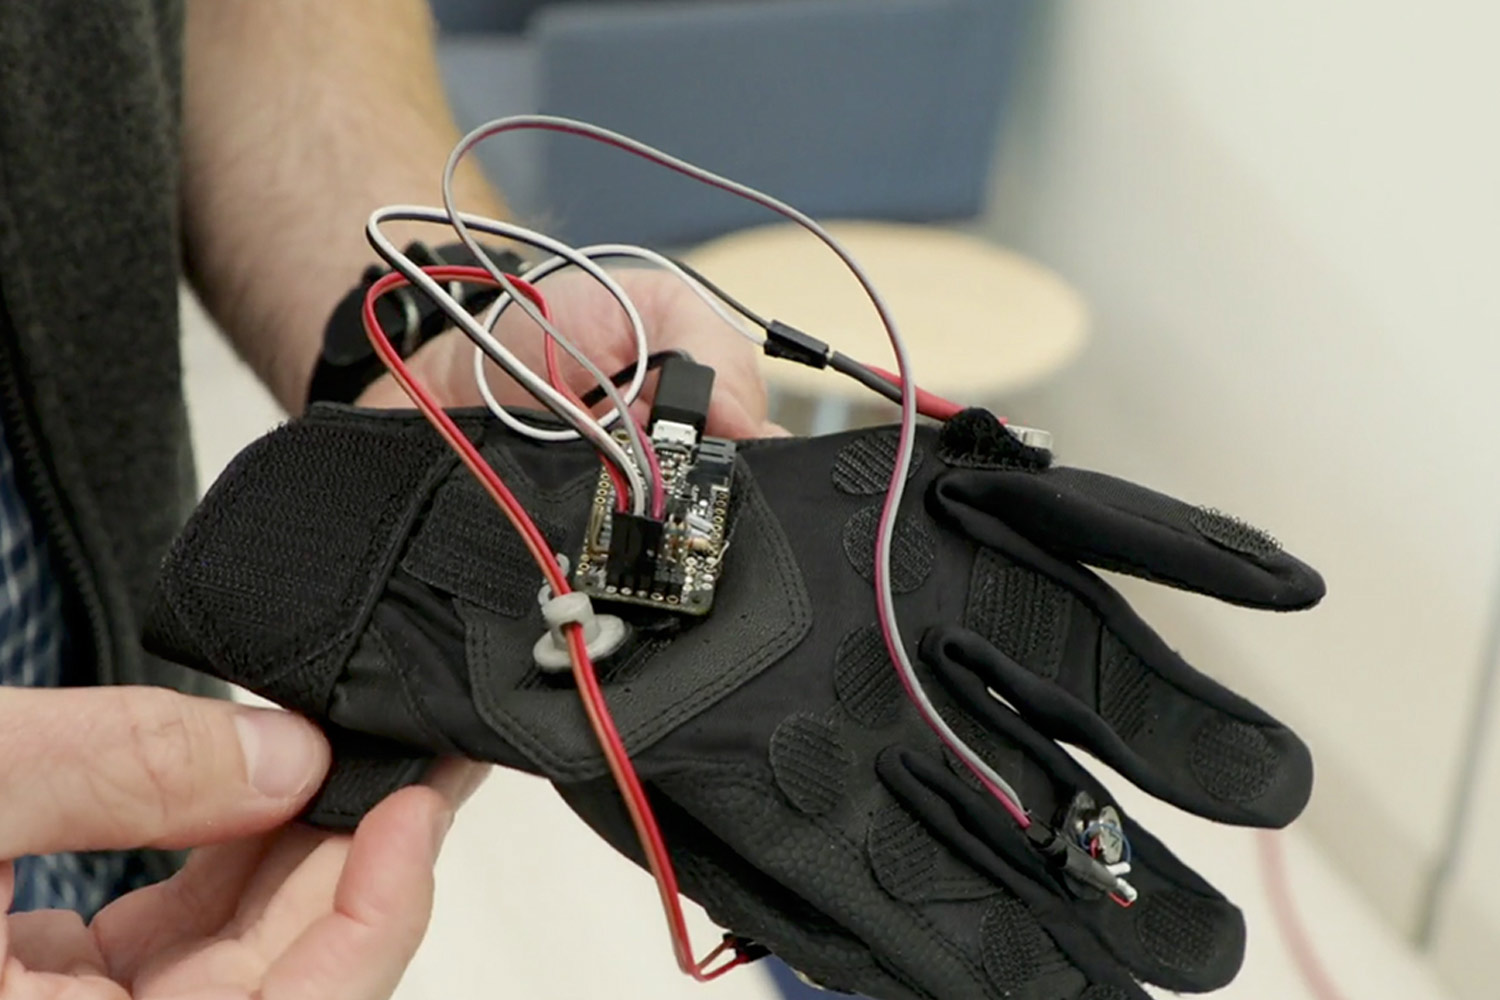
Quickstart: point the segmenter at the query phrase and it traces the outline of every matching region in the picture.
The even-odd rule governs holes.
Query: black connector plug
[[[1035,820],[1025,831],[1031,846],[1058,872],[1062,882],[1072,894],[1080,898],[1089,898],[1094,893],[1107,895],[1126,907],[1136,899],[1136,891],[1123,877],[1129,870],[1129,864],[1109,864],[1121,859],[1110,856],[1108,851],[1096,858],[1081,842],[1083,835],[1097,824],[1103,824],[1115,830],[1123,843],[1123,831],[1117,810],[1111,805],[1099,810],[1089,793],[1079,791],[1054,827]]]
[[[790,360],[814,368],[824,368],[828,366],[832,350],[828,344],[780,321],[773,320],[766,327],[767,336],[762,349],[767,356]]]
[[[1026,832],[1034,848],[1061,874],[1101,894],[1109,894],[1117,891],[1118,881],[1116,876],[1063,833],[1046,827],[1039,823],[1033,823]]]
[[[606,584],[624,591],[648,593],[652,590],[658,562],[662,552],[664,528],[663,522],[637,515],[617,511],[611,515],[611,533],[605,573]]]
[[[684,357],[670,356],[662,362],[648,429],[654,432],[658,421],[668,421],[689,426],[700,438],[707,422],[715,376],[713,369]]]

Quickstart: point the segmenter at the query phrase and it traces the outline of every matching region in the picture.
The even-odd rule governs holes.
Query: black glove
[[[904,696],[877,632],[871,579],[874,535],[896,440],[890,429],[741,445],[730,544],[713,611],[702,620],[636,608],[630,644],[599,665],[609,704],[658,814],[685,891],[719,921],[828,987],[880,998],[1144,999],[1138,980],[1185,992],[1219,988],[1240,968],[1245,934],[1240,912],[1126,816],[1118,820],[1133,848],[1134,906],[1122,907],[1091,881],[1079,827],[1114,801],[1054,740],[1083,747],[1153,794],[1202,816],[1239,825],[1282,826],[1299,814],[1311,792],[1312,764],[1304,744],[1271,717],[1188,666],[1085,563],[1256,607],[1287,610],[1312,606],[1324,593],[1320,577],[1255,528],[1116,479],[1051,464],[981,411],[967,411],[939,430],[922,429],[892,558],[898,613],[927,688],[950,723],[1020,794],[1035,823],[1028,836],[942,747]],[[541,578],[505,519],[418,416],[319,406],[243,452],[209,494],[167,561],[147,641],[156,652],[243,685],[329,725],[341,757],[314,818],[347,824],[396,785],[414,779],[428,755],[461,755],[545,774],[594,830],[639,863],[640,850],[572,687],[533,665]],[[578,552],[599,471],[585,445],[538,445],[470,412],[458,418],[562,554]]]

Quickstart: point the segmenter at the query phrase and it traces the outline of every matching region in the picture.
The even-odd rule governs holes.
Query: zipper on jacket
[[[108,684],[113,678],[113,650],[106,611],[98,589],[91,564],[76,533],[38,435],[35,416],[29,405],[18,369],[19,337],[0,293],[0,418],[22,488],[27,508],[45,538],[50,561],[66,596],[76,600],[86,619],[91,641],[96,681]]]

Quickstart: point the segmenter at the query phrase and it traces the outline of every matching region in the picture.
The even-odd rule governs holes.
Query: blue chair
[[[1023,8],[1021,0],[673,0],[566,3],[433,0],[442,31],[440,55],[444,78],[463,129],[506,114],[540,112],[581,118],[628,134],[781,197],[819,217],[925,222],[967,219],[981,212]],[[475,153],[519,213],[573,243],[620,240],[679,247],[767,220],[764,211],[623,154],[576,138],[532,133],[492,139]]]

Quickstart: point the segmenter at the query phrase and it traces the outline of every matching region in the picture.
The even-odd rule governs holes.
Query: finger
[[[333,912],[316,921],[269,969],[261,992],[265,1000],[362,1000],[374,996],[389,996],[421,941],[430,917],[433,894],[433,865],[452,818],[452,809],[438,791],[415,786],[398,792],[370,813],[357,830],[334,895]]]
[[[1133,850],[1129,880],[1140,894],[1133,906],[1124,907],[1098,893],[1076,894],[1041,857],[989,793],[966,781],[937,759],[909,751],[893,750],[880,757],[876,766],[884,783],[941,842],[975,868],[1016,893],[1030,914],[1094,982],[1126,990],[1138,979],[1176,991],[1201,992],[1218,988],[1231,981],[1243,963],[1246,930],[1240,912],[1142,829],[1122,816]],[[1107,794],[1074,763],[1057,761],[1060,776],[1072,771],[1072,777],[1108,802]],[[1031,822],[1045,825],[1053,821],[1045,811],[1034,810]],[[1013,715],[1018,730],[1025,725]]]
[[[282,835],[259,867],[251,884],[246,890],[234,919],[226,927],[224,932],[243,939],[269,962],[286,950],[305,931],[310,921],[307,915],[324,912],[332,905],[339,872],[345,868],[352,845],[351,836],[332,836],[308,829],[294,828]],[[460,807],[494,770],[490,765],[452,758],[438,762],[422,782],[442,796],[450,811]]]
[[[159,923],[168,924],[144,952],[135,968],[127,969],[106,951],[112,967],[131,974],[128,981],[135,993],[174,998],[204,982],[237,989],[248,996],[259,989],[269,969],[306,930],[332,910],[335,890],[353,838],[322,833],[295,825],[265,839],[265,847],[238,886],[204,880],[199,883],[204,892],[217,893],[221,907],[210,903],[198,911],[197,921],[184,921],[182,927],[172,927],[170,913],[156,915]]]
[[[112,902],[97,914],[88,927],[106,964],[109,977],[128,985],[134,982],[148,962],[189,942],[210,939],[235,915],[248,881],[260,866],[274,838],[274,834],[193,851],[182,869],[166,880],[132,892]]]
[[[75,976],[90,975],[102,976],[106,974],[106,965],[101,953],[79,914],[71,910],[52,909],[12,915],[6,918],[9,925],[10,955],[18,959],[32,972],[51,972]]]
[[[635,339],[624,312],[610,294],[588,275],[566,271],[548,277],[538,286],[549,302],[553,326],[589,359],[606,378],[636,359]],[[473,344],[456,331],[435,339],[429,347],[448,342],[441,351],[433,350],[431,362],[423,359],[420,351],[412,358],[436,381],[436,388],[448,391],[447,404],[476,404],[482,401],[473,374]],[[507,308],[492,332],[525,366],[547,381],[545,358],[546,335],[522,309]],[[486,366],[490,385],[501,405],[535,407],[538,403],[529,391],[492,363]],[[593,378],[560,344],[556,353],[562,381],[575,392],[582,392],[596,384]],[[649,333],[653,326],[648,305],[633,293]],[[628,287],[631,281],[622,274],[622,283]],[[642,272],[648,278],[658,277],[650,272]]]
[[[7,804],[6,821],[0,825],[0,858],[65,851],[149,847],[174,848],[213,843],[269,829],[291,818],[314,791],[328,766],[328,746],[317,729],[302,718],[277,710],[252,709],[152,688],[117,687],[82,690],[0,689],[0,801]]]
[[[1135,979],[1116,957],[1101,950],[1097,940],[1076,916],[1079,901],[1059,899],[1044,864],[1026,849],[1026,837],[990,796],[977,794],[947,769],[923,756],[892,747],[877,759],[877,773],[896,799],[942,846],[1010,894],[1012,904],[1004,907],[1006,925],[995,944],[996,950],[1032,953],[1062,950],[1064,961],[1030,962],[1030,976],[1001,966],[1001,988],[1010,993],[1031,987],[1037,967],[1075,966],[1090,983],[1111,987],[1130,1000],[1146,1000]]]
[[[239,912],[227,930],[250,943],[271,962],[308,928],[307,914],[325,912],[332,904],[339,873],[344,869],[352,844],[350,836],[332,837],[309,830],[295,828],[282,837],[256,875],[253,885],[247,890]],[[423,783],[439,793],[452,811],[467,800],[492,770],[491,766],[457,759],[446,759],[434,766]]]
[[[733,395],[728,393],[716,393],[710,404],[708,417],[704,432],[712,436],[741,439],[761,436],[765,423],[764,419],[755,415]]]
[[[1084,470],[1056,467],[1040,471],[959,471],[943,478],[938,487],[939,504],[980,542],[1003,549],[1012,531],[1054,555],[1248,606],[1279,610],[1297,610],[1315,605],[1325,594],[1320,574],[1285,551],[1269,535],[1217,511],[1191,505],[1124,480]]]
[[[421,781],[435,764],[433,755],[367,733],[331,726],[324,731],[332,750],[332,761],[327,778],[301,817],[303,821],[320,828],[345,832],[352,831],[369,811],[395,791]]]
[[[1139,618],[1119,594],[1092,573],[1018,543],[1009,555],[982,550],[975,559],[963,629],[933,630],[924,644],[924,657],[972,711],[985,712],[991,687],[1016,706],[1046,735],[1085,748],[1149,793],[1212,820],[1254,826],[1285,826],[1303,811],[1312,792],[1313,766],[1307,747],[1285,725],[1192,667]]]
[[[424,780],[424,784],[438,791],[454,810],[465,804],[490,776],[494,769],[490,764],[454,758],[439,761]]]
[[[98,976],[77,976],[46,972],[31,972],[19,961],[12,959],[5,963],[0,979],[0,994],[9,1000],[13,997],[23,1000],[131,1000],[126,991],[117,984]],[[235,1000],[247,1000],[242,995]]]

